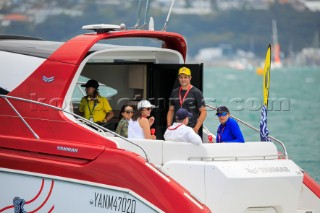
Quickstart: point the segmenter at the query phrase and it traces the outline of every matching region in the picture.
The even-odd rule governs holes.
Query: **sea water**
[[[320,67],[316,68],[285,68],[271,69],[268,111],[267,121],[268,125],[269,135],[274,137],[281,141],[285,144],[289,157],[299,166],[320,184],[320,77]],[[262,75],[258,75],[255,70],[237,70],[220,68],[204,67],[204,85],[203,87],[206,103],[215,107],[222,105],[227,106],[230,110],[231,115],[244,121],[259,129],[259,125],[263,100],[262,83],[263,79]],[[209,110],[208,115],[205,121],[205,125],[211,132],[216,133],[219,123],[214,111]],[[260,141],[259,133],[241,124],[239,125],[247,142],[252,141]],[[280,146],[277,146],[280,152],[284,153]]]

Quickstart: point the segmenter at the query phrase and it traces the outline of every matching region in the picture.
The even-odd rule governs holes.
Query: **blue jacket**
[[[244,141],[245,141],[239,126],[236,120],[230,117],[229,117],[225,124],[220,124],[217,131],[216,139],[217,143],[224,142],[240,142],[244,143]]]

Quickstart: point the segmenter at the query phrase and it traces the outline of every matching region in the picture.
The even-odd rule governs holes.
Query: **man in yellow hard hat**
[[[203,123],[206,117],[207,113],[206,111],[204,98],[202,92],[197,88],[191,85],[191,78],[192,78],[190,69],[186,67],[183,67],[179,69],[178,75],[178,79],[180,83],[180,87],[174,89],[171,93],[169,101],[169,109],[167,115],[167,125],[168,127],[172,125],[174,118],[174,116],[179,109],[183,108],[192,113],[192,116],[189,121],[188,126],[192,127],[195,132],[201,135],[202,134],[198,132]]]

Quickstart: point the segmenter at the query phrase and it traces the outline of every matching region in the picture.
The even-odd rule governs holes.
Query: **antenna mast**
[[[144,23],[142,27],[146,26],[146,22],[147,16],[149,9],[149,0],[146,1],[145,14],[144,19]]]
[[[277,67],[281,67],[280,52],[280,46],[278,41],[278,37],[277,24],[276,20],[272,20],[272,37],[274,48],[273,47],[274,58],[273,56],[274,60],[274,65]]]
[[[149,0],[146,0],[145,11],[144,18],[144,22],[142,26],[138,26],[140,25],[141,14],[142,8],[141,4],[142,6],[142,2],[141,1],[143,0],[139,0],[137,15],[137,19],[136,23],[133,28],[135,29],[139,28],[143,28],[146,24],[146,21],[149,8]]]
[[[162,31],[166,31],[167,27],[167,24],[169,21],[170,16],[173,6],[175,0],[172,0],[170,8],[167,16],[166,21],[162,30]]]

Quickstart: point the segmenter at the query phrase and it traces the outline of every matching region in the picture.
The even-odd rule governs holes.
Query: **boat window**
[[[116,38],[118,39],[114,39],[102,40],[97,43],[104,44],[118,45],[127,46],[132,46],[157,47],[162,47],[163,43],[163,42],[157,39],[149,38],[151,39],[145,38]]]
[[[1,87],[0,88],[0,94],[5,95],[6,95],[10,92],[6,90]]]
[[[75,113],[80,115],[79,109],[79,105],[82,97],[86,95],[85,90],[81,85],[86,83],[90,79],[94,79],[98,81],[100,85],[99,88],[100,95],[107,98],[113,110],[114,114],[114,118],[110,122],[115,124],[115,127],[119,120],[119,114],[121,107],[125,104],[129,104],[135,106],[140,99],[147,97],[146,88],[147,64],[128,64],[93,63],[87,63],[84,67],[78,80],[77,79],[77,84],[73,92],[72,101],[72,108]]]
[[[85,88],[80,86],[84,84],[89,80],[89,78],[82,76],[80,76],[77,82],[76,87],[73,93],[72,98],[73,101],[79,101],[80,103],[81,98],[86,95]],[[116,95],[117,94],[117,90],[113,88],[99,82],[99,91],[100,95],[106,97],[106,98],[110,98]]]
[[[86,96],[85,87],[82,87],[80,86],[84,84],[90,79],[84,76],[80,76],[76,84],[76,86],[73,92],[72,99],[72,103],[74,112],[77,114],[79,114],[78,107],[79,109],[80,100],[81,102],[82,97]],[[118,92],[117,90],[102,83],[98,80],[99,84],[99,91],[100,95],[109,99],[110,99],[115,96]]]

